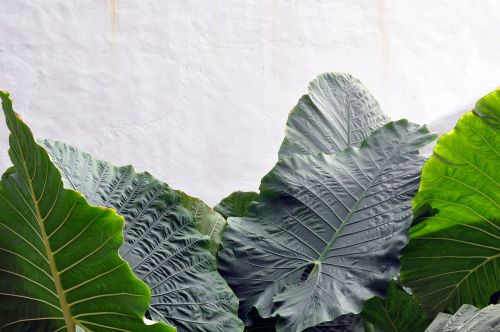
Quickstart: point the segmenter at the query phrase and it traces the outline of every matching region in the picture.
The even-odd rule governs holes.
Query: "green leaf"
[[[245,215],[248,211],[249,203],[260,201],[260,195],[255,192],[246,192],[238,191],[231,194],[222,200],[219,204],[214,207],[214,210],[221,214],[224,218],[233,217],[241,217]]]
[[[421,332],[429,325],[430,320],[424,312],[422,308],[409,293],[397,285],[396,281],[392,280],[389,286],[387,295],[383,298],[377,297],[372,298],[366,301],[361,315],[365,321],[374,325],[382,331],[387,332]]]
[[[357,146],[375,130],[386,124],[390,120],[383,114],[378,103],[362,83],[357,79],[348,74],[338,73],[324,73],[309,83],[309,93],[301,98],[296,106],[292,109],[287,122],[286,136],[280,148],[279,155],[280,159],[296,154],[305,154],[310,155],[320,153],[329,154],[342,151],[351,146]]]
[[[277,331],[299,331],[349,313],[359,313],[365,300],[385,293],[389,281],[399,268],[399,255],[407,240],[407,233],[411,220],[411,200],[418,187],[420,176],[420,168],[425,159],[418,154],[418,149],[434,138],[425,128],[401,120],[387,124],[367,138],[359,148],[351,148],[333,155],[320,154],[313,156],[298,155],[281,160],[270,173],[263,178],[260,189],[262,198],[260,204],[253,204],[247,217],[229,218],[219,257],[219,269],[240,299],[240,317],[250,324],[248,314],[254,306],[262,317],[278,316]]]
[[[244,329],[242,323],[237,316],[238,301],[225,281],[217,272],[215,259],[208,250],[210,245],[209,238],[201,234],[197,229],[196,221],[188,210],[182,206],[179,194],[168,186],[147,173],[136,173],[131,166],[117,167],[107,162],[95,159],[90,155],[63,143],[46,140],[42,142],[52,159],[62,172],[66,186],[79,190],[91,203],[113,208],[125,218],[124,243],[120,250],[121,256],[130,263],[135,274],[150,286],[152,293],[152,298],[149,312],[153,320],[168,322],[177,327],[179,331],[236,331]]]
[[[369,332],[364,330],[363,325],[363,320],[358,315],[348,314],[341,316],[337,317],[334,321],[322,323],[314,327],[309,328],[303,331],[305,332]]]
[[[455,129],[440,138],[431,157],[423,168],[420,189],[413,202],[416,225],[412,227],[409,244],[404,253],[401,274],[403,284],[412,289],[415,296],[423,305],[425,310],[435,315],[440,311],[455,312],[462,304],[469,303],[481,308],[487,305],[492,294],[500,289],[500,265],[498,261],[500,257],[500,171],[500,89],[478,101],[474,111],[462,116]]]
[[[181,191],[177,190],[176,192],[178,193],[181,199],[181,203],[183,207],[190,211],[193,216],[199,231],[210,238],[210,251],[214,256],[217,254],[220,244],[223,230],[226,224],[226,221],[222,215],[212,209],[202,201],[199,199],[188,195]]]
[[[426,332],[477,332],[496,331],[500,330],[500,305],[491,305],[480,310],[471,305],[464,304],[454,315],[444,313],[440,313],[425,331]]]
[[[143,319],[150,300],[150,290],[134,276],[128,264],[118,256],[118,249],[123,241],[123,219],[110,209],[90,206],[80,194],[72,190],[64,189],[59,171],[51,162],[45,150],[37,145],[30,130],[14,112],[8,93],[1,91],[0,95],[8,127],[11,133],[9,154],[13,164],[3,175],[0,184],[0,253],[0,331],[76,331],[76,324],[88,331],[175,331],[164,324],[145,325]]]

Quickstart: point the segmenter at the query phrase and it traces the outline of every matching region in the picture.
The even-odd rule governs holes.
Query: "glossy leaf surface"
[[[10,145],[9,154],[14,166],[5,171],[0,184],[0,331],[76,331],[77,325],[89,331],[175,331],[164,324],[145,325],[143,319],[150,300],[150,290],[132,272],[129,265],[118,256],[118,249],[123,241],[123,219],[111,209],[91,206],[87,203],[82,195],[72,190],[64,189],[60,173],[50,160],[45,150],[36,143],[30,130],[13,111],[11,102],[6,92],[0,92],[2,104],[10,134]]]
[[[442,136],[435,147],[434,154],[423,167],[421,187],[413,202],[416,225],[412,227],[410,241],[403,256],[401,277],[404,285],[411,288],[428,313],[436,314],[440,311],[455,312],[463,304],[469,303],[481,308],[487,305],[492,294],[500,289],[500,130],[500,89],[478,101],[474,110],[461,118],[454,130]]]
[[[120,250],[121,256],[130,263],[135,274],[150,286],[152,293],[152,298],[149,312],[153,320],[167,322],[177,327],[179,331],[235,331],[242,330],[243,326],[236,314],[239,302],[217,271],[214,258],[208,251],[210,245],[209,238],[198,232],[196,222],[190,212],[182,206],[179,194],[168,186],[147,173],[136,173],[131,166],[117,167],[109,163],[95,159],[90,155],[64,143],[48,141],[43,142],[52,159],[62,172],[66,186],[79,190],[91,203],[113,208],[124,217],[126,222],[124,230],[125,241]]]
[[[418,153],[418,149],[434,138],[425,128],[402,121],[389,123],[375,132],[358,148],[352,148],[333,155],[295,156],[279,161],[273,170],[263,178],[261,185],[261,203],[253,205],[249,214],[242,218],[229,218],[228,227],[223,237],[223,245],[219,255],[219,269],[240,299],[240,316],[250,323],[248,315],[253,306],[263,318],[277,316],[277,331],[300,331],[349,313],[359,313],[365,300],[374,296],[384,294],[389,281],[399,268],[399,255],[407,239],[407,233],[411,220],[411,200],[418,187],[420,176],[420,168],[424,160]]]

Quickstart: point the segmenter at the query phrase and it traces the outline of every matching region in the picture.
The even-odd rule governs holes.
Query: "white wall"
[[[327,1],[173,0],[0,0],[0,88],[11,92],[17,110],[32,128],[38,137],[49,137],[70,143],[119,165],[131,163],[141,170],[148,170],[175,187],[202,198],[211,204],[235,190],[256,190],[262,176],[270,170],[275,162],[288,111],[306,90],[307,82],[321,72],[330,71],[350,72],[361,79],[372,91],[387,114],[396,119],[403,117],[422,123],[471,106],[475,100],[500,85],[500,0],[393,0],[379,1],[331,0]],[[0,127],[0,167],[3,171],[8,165],[6,126],[2,123]]]

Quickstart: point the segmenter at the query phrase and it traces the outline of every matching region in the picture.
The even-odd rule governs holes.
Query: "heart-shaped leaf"
[[[2,177],[0,184],[0,331],[75,331],[78,325],[88,331],[176,331],[164,324],[147,325],[142,321],[150,299],[150,292],[147,286],[133,275],[129,265],[118,256],[118,249],[123,241],[123,219],[110,209],[90,206],[80,194],[72,190],[64,189],[58,169],[53,165],[44,149],[37,145],[30,130],[13,111],[11,102],[6,92],[0,92],[0,96],[8,127],[11,133],[9,154],[13,164]]]
[[[236,315],[238,301],[225,281],[217,272],[215,259],[208,250],[210,244],[208,236],[203,236],[197,229],[196,221],[188,210],[182,206],[180,194],[147,173],[136,173],[131,166],[117,167],[109,163],[95,159],[90,155],[63,143],[46,140],[42,142],[52,159],[62,172],[66,186],[78,190],[92,203],[116,209],[118,213],[125,218],[124,243],[120,250],[121,256],[130,263],[135,274],[150,286],[152,293],[152,298],[149,312],[153,320],[167,322],[177,327],[179,331],[234,331],[243,330],[243,325]]]
[[[295,154],[311,155],[319,153],[329,154],[342,151],[351,146],[357,146],[374,131],[389,121],[388,117],[383,114],[377,101],[358,79],[343,73],[324,73],[309,83],[309,93],[303,96],[289,114],[287,122],[286,133],[279,152],[279,160]],[[251,202],[259,201],[260,197],[258,193],[237,191],[222,200],[214,209],[225,217],[241,217],[245,215]]]
[[[319,154],[314,156],[296,155],[280,161],[261,183],[261,202],[252,206],[248,215],[242,218],[229,218],[228,227],[223,237],[223,245],[219,255],[219,269],[240,299],[240,315],[249,324],[248,314],[254,306],[262,317],[278,316],[277,331],[299,331],[349,313],[359,313],[365,300],[385,293],[389,281],[399,268],[399,255],[407,240],[407,231],[412,217],[411,200],[418,187],[420,176],[420,168],[424,161],[417,150],[435,137],[424,128],[402,120],[389,123],[369,136],[360,146],[332,155]]]
[[[351,146],[357,146],[374,131],[389,121],[388,117],[383,114],[377,101],[358,79],[343,73],[324,73],[309,83],[309,93],[303,96],[289,114],[287,122],[286,133],[279,152],[279,160],[296,154],[311,155],[319,153],[329,154],[342,151]],[[247,211],[249,204],[260,199],[259,193],[237,191],[222,200],[214,209],[226,217],[243,217]]]
[[[442,136],[435,147],[434,153],[423,168],[420,189],[413,202],[416,225],[412,227],[409,243],[403,254],[401,275],[403,284],[412,289],[414,294],[428,312],[436,314],[440,311],[454,312],[463,304],[469,303],[481,308],[488,304],[491,295],[500,289],[500,130],[500,89],[479,100],[474,111],[462,116],[454,130]]]

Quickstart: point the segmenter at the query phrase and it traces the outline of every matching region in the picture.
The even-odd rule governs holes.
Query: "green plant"
[[[486,305],[493,293],[499,290],[498,279],[500,272],[496,263],[498,259],[499,220],[498,213],[498,182],[496,170],[500,168],[498,156],[498,137],[500,106],[500,95],[498,90],[479,101],[473,113],[466,115],[454,131],[442,138],[426,168],[437,174],[431,175],[424,173],[425,180],[421,188],[427,190],[433,180],[434,190],[467,203],[462,209],[454,209],[457,202],[441,201],[441,205],[422,203],[419,199],[423,197],[430,198],[434,193],[426,192],[419,194],[414,203],[416,218],[412,233],[412,239],[404,257],[408,270],[403,271],[403,280],[408,281],[408,286],[416,287],[415,297],[401,290],[399,294],[389,288],[389,295],[384,299],[373,298],[366,303],[366,311],[361,312],[368,332],[371,328],[384,331],[407,331],[396,323],[390,326],[374,319],[378,313],[375,304],[384,301],[391,309],[400,307],[393,302],[402,301],[417,311],[412,317],[417,323],[410,324],[415,331],[423,330],[427,321],[419,306],[420,300],[432,317],[444,308],[453,313],[463,303],[472,303],[482,307]],[[292,118],[298,113],[292,112],[288,121],[287,136],[294,133],[296,144],[286,137],[280,152],[281,160],[273,171],[264,178],[260,193],[234,193],[222,201],[216,208],[228,217],[243,217],[229,219],[230,228],[227,234],[227,258],[221,253],[222,263],[219,267],[237,293],[242,292],[240,313],[247,323],[257,330],[261,321],[255,317],[258,313],[265,317],[277,317],[283,321],[281,308],[286,306],[287,299],[279,293],[290,293],[292,302],[301,296],[298,288],[306,286],[307,280],[315,270],[317,262],[305,267],[300,279],[289,280],[288,275],[283,286],[270,291],[266,289],[258,291],[259,287],[274,282],[265,271],[268,267],[269,259],[258,260],[273,252],[259,252],[259,247],[275,249],[285,243],[288,247],[294,241],[280,235],[293,229],[294,222],[302,223],[309,207],[300,212],[300,218],[290,213],[293,209],[293,199],[301,189],[308,188],[307,176],[311,174],[294,162],[292,158],[303,159],[301,155],[329,152],[328,148],[318,149],[326,144],[315,144],[310,142],[326,142],[325,137],[340,137],[317,126],[319,116],[310,115],[315,111],[321,114],[321,110],[310,107],[312,113],[297,120]],[[458,281],[446,273],[459,273],[468,277],[481,268],[484,274],[476,275],[475,288],[468,295],[456,294],[454,298],[459,300],[452,305],[444,306],[442,292],[447,297],[457,289],[457,293],[468,283],[467,278]],[[451,160],[441,155],[444,150],[457,148],[468,153],[475,165],[467,165],[452,154]],[[465,214],[472,224],[458,219],[428,227],[435,217],[442,218],[438,213],[447,211],[457,216]],[[245,280],[238,275],[242,265],[258,265],[253,280]],[[425,236],[440,231],[444,234],[451,234],[455,239],[439,239],[427,242]],[[307,315],[306,307],[298,309],[285,310],[288,319],[294,314]],[[281,266],[283,271],[294,271],[295,266],[287,270],[289,265],[282,263],[288,259],[279,258],[274,266]],[[445,271],[439,283],[429,283],[429,279],[437,277],[435,271]],[[306,249],[295,253],[289,252],[298,260],[308,253]],[[408,271],[425,277],[413,283]],[[242,245],[235,242],[238,234],[250,242]],[[288,168],[288,176],[281,176],[277,169]],[[287,211],[285,215],[277,218],[274,210]],[[311,98],[303,98],[299,104],[307,105]],[[343,138],[338,145],[330,142],[329,147],[339,146],[347,140]],[[356,329],[354,324],[341,329],[346,331]],[[270,238],[276,239],[277,244],[267,246]],[[443,164],[446,169],[446,176],[437,181],[443,171]],[[464,183],[456,184],[457,177],[464,177]],[[443,306],[430,308],[428,303],[437,303]],[[443,257],[443,250],[455,253]],[[317,177],[330,185],[327,177]],[[228,266],[239,266],[234,273]],[[483,218],[477,218],[477,209],[481,209],[480,214]],[[249,298],[251,303],[245,308],[245,301]],[[322,118],[338,119],[330,115],[326,118],[323,113]],[[261,310],[247,310],[254,306]],[[450,176],[448,183],[442,180]],[[417,242],[420,235],[424,241]],[[313,170],[322,169],[314,165]],[[335,97],[339,93],[329,93]],[[318,202],[322,198],[316,195]],[[237,278],[231,281],[233,274]],[[405,323],[404,318],[398,323]],[[315,200],[308,199],[309,204]],[[337,113],[340,108],[334,108]],[[442,165],[436,167],[439,161]],[[266,324],[272,321],[268,318]],[[471,217],[474,210],[476,215]],[[462,268],[457,267],[461,262]],[[466,128],[472,124],[473,128]],[[424,224],[419,224],[428,219]]]
[[[113,330],[164,331],[173,329],[165,324],[144,325],[143,318],[150,299],[148,317],[187,331],[236,331],[244,328],[236,313],[238,301],[218,272],[213,254],[219,254],[218,268],[240,299],[239,315],[245,322],[247,331],[367,332],[454,331],[490,331],[498,330],[500,305],[486,305],[498,302],[500,253],[499,160],[500,89],[479,100],[474,111],[463,116],[454,130],[440,138],[432,156],[419,174],[425,159],[417,151],[435,137],[427,129],[403,120],[390,122],[371,95],[356,78],[343,74],[322,74],[310,84],[309,94],[302,97],[290,114],[277,165],[262,180],[259,193],[235,192],[212,210],[200,200],[173,189],[146,173],[136,173],[131,166],[117,167],[63,143],[43,139],[38,146],[27,126],[14,114],[8,94],[0,93],[10,133],[10,153],[14,166],[7,170],[0,183],[0,278],[0,330],[101,331]],[[406,243],[411,222],[410,241],[402,256],[401,283],[398,278],[399,258]]]
[[[230,218],[229,226],[224,235],[223,248],[219,255],[219,269],[240,298],[240,314],[248,325],[254,325],[254,317],[250,314],[252,307],[256,307],[261,317],[277,317],[277,330],[297,331],[333,320],[341,315],[361,311],[364,300],[374,295],[384,294],[387,284],[398,268],[398,256],[406,241],[406,233],[411,221],[411,199],[418,186],[420,168],[425,158],[418,156],[418,148],[434,138],[425,129],[403,121],[395,122],[379,127],[388,120],[380,111],[377,103],[357,80],[348,75],[336,74],[323,74],[311,83],[309,95],[303,96],[290,115],[278,165],[261,181],[260,196],[235,193],[221,202],[217,207],[227,215],[240,215],[244,218]],[[247,201],[260,200],[249,207],[241,203]],[[369,136],[375,128],[381,128]],[[351,147],[362,144],[359,149]],[[337,152],[348,147],[345,152]]]
[[[260,189],[261,200],[244,218],[231,218],[223,239],[223,247],[219,254],[219,269],[240,299],[240,315],[245,319],[254,305],[263,318],[278,316],[277,331],[299,331],[336,318],[344,314],[361,312],[364,301],[372,296],[384,294],[389,281],[397,272],[399,255],[406,242],[408,229],[411,222],[411,200],[418,187],[420,169],[425,159],[417,154],[418,148],[434,138],[426,129],[403,121],[389,123],[376,131],[363,142],[360,148],[352,148],[334,155],[294,156],[279,161],[274,169],[263,178]]]

